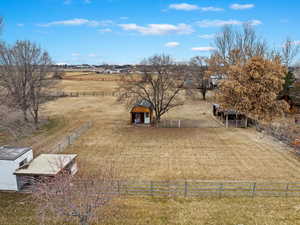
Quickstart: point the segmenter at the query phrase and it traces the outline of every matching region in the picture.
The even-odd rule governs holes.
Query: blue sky
[[[222,24],[233,24],[240,27],[243,22],[249,22],[253,24],[260,35],[267,39],[271,47],[278,47],[287,36],[300,43],[299,14],[300,0],[181,0],[52,0],[0,0],[0,15],[5,17],[5,26],[1,38],[10,43],[20,40],[32,40],[48,51],[56,63],[68,63],[72,64],[91,63],[95,64],[106,63],[138,63],[145,57],[162,53],[169,54],[179,60],[187,60],[191,57],[198,55],[208,55],[211,47],[212,37],[220,29]]]

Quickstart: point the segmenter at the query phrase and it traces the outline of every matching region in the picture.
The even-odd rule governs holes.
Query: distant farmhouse
[[[300,81],[300,67],[294,67],[292,68],[291,69],[291,70],[293,73],[297,81]]]

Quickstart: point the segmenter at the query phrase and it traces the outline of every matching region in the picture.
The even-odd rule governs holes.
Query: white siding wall
[[[0,190],[7,190],[18,191],[17,181],[16,176],[12,173],[16,172],[14,171],[19,168],[19,163],[25,159],[27,159],[27,162],[31,161],[33,158],[33,154],[32,150],[31,150],[24,154],[14,161],[10,160],[0,160]]]
[[[145,124],[149,124],[150,122],[150,113],[148,113],[148,118],[147,115],[146,117],[147,113],[144,113],[144,122]]]

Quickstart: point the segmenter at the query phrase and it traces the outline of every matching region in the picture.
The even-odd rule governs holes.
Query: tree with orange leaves
[[[227,70],[226,79],[221,82],[219,88],[217,95],[219,101],[224,109],[234,109],[239,112],[249,116],[258,120],[271,120],[273,117],[283,115],[284,112],[288,110],[288,104],[284,101],[277,100],[278,93],[282,90],[286,71],[286,67],[283,66],[279,58],[275,58],[272,60],[266,59],[260,56],[254,56],[244,63],[238,62],[234,65],[230,65]]]

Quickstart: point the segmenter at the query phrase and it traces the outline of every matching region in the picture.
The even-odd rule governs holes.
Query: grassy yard
[[[119,171],[120,179],[139,180],[180,180],[184,179],[203,180],[284,181],[300,181],[300,162],[290,151],[292,149],[267,136],[263,136],[252,129],[226,129],[220,125],[216,128],[209,128],[211,124],[217,124],[211,114],[211,105],[198,99],[186,98],[185,105],[172,111],[165,115],[166,119],[194,120],[205,121],[206,125],[202,128],[140,128],[132,127],[129,123],[129,110],[117,102],[115,97],[88,97],[61,98],[48,103],[43,107],[42,114],[54,118],[64,118],[65,123],[49,124],[45,127],[45,133],[41,133],[26,142],[32,145],[35,151],[47,152],[47,147],[84,121],[93,120],[93,127],[89,130],[64,152],[78,154],[80,174],[95,173],[100,168],[112,163]],[[149,224],[153,225],[172,224],[177,225],[181,224],[230,225],[293,225],[300,224],[300,198],[235,198],[177,199],[145,198],[123,198],[115,200],[113,210],[117,215],[97,224]],[[14,225],[19,224],[35,224],[34,217],[34,206],[25,195],[0,193],[0,224]],[[56,87],[65,91],[114,91],[117,87],[117,83],[112,81],[85,81],[63,80]]]
[[[122,198],[114,200],[111,205],[106,208],[110,213],[114,215],[96,223],[98,225],[144,225],[148,224],[155,225],[179,225],[183,224],[196,225],[235,225],[239,224],[248,225],[295,225],[300,223],[300,198],[294,198],[221,198],[189,199],[145,198]],[[30,200],[30,196],[17,194],[0,193],[0,209],[1,207],[0,222],[1,225],[33,225],[38,224],[35,217],[34,206]]]
[[[263,181],[300,181],[300,162],[289,152],[289,148],[275,141],[269,137],[263,137],[251,129],[201,128],[174,128],[170,129],[164,128],[137,128],[129,126],[129,114],[125,107],[117,103],[113,97],[80,97],[78,98],[64,98],[48,104],[46,114],[59,113],[75,120],[94,120],[94,126],[72,146],[65,151],[69,153],[75,153],[79,155],[79,161],[86,166],[81,167],[80,173],[94,172],[105,164],[112,163],[120,170],[120,176],[125,179],[140,180],[195,179],[202,180],[240,180]],[[187,100],[185,105],[169,113],[166,117],[173,119],[201,119],[215,123],[210,113],[209,104],[204,104],[200,101]]]

